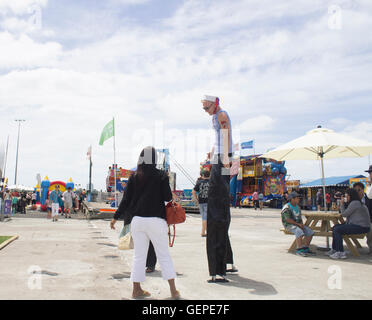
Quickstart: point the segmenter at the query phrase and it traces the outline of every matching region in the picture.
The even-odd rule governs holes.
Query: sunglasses
[[[202,108],[206,111],[210,109],[213,105],[214,104],[209,104],[209,106],[206,106]]]

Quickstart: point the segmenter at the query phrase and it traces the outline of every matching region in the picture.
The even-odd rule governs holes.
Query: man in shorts
[[[51,203],[52,211],[52,220],[53,222],[58,221],[59,205],[59,201],[62,196],[62,194],[60,190],[59,185],[56,185],[54,190],[49,194],[49,202]]]
[[[66,189],[68,190],[63,193],[63,197],[65,212],[65,218],[71,218],[71,210],[73,210],[73,195],[70,187],[69,187]]]
[[[206,232],[207,228],[207,217],[208,197],[209,183],[210,171],[208,167],[202,169],[202,177],[198,179],[198,180],[192,192],[194,198],[198,204],[202,220],[202,230],[201,234],[202,238],[207,236]],[[196,196],[196,192],[198,192],[198,196]]]
[[[294,191],[289,194],[288,198],[289,202],[284,206],[281,213],[282,221],[284,228],[288,231],[294,234],[296,238],[296,244],[297,246],[296,255],[306,257],[309,255],[315,254],[309,248],[314,232],[313,230],[303,224],[301,212],[299,205],[300,199],[300,195]],[[305,241],[303,245],[303,237]]]

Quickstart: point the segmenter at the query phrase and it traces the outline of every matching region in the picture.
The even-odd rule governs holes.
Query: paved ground
[[[368,255],[364,242],[361,257],[338,261],[333,261],[320,252],[314,257],[303,258],[286,252],[293,238],[280,232],[281,224],[279,211],[267,209],[261,212],[250,209],[233,209],[230,236],[236,264],[239,270],[238,274],[229,276],[231,282],[227,284],[207,284],[208,277],[205,238],[200,237],[201,220],[199,215],[188,215],[187,223],[177,226],[177,235],[175,246],[170,250],[178,275],[176,283],[184,299],[372,299],[372,255]],[[118,228],[114,231],[109,228],[109,221],[101,220],[93,220],[61,219],[56,224],[44,218],[34,218],[16,217],[9,221],[0,223],[0,235],[20,235],[19,239],[0,251],[0,299],[129,299],[131,294],[131,284],[129,280],[133,251],[117,251],[118,236],[122,223],[117,224]],[[151,292],[154,299],[167,299],[169,295],[168,284],[162,280],[159,265],[157,271],[149,276],[142,287]],[[325,245],[324,238],[314,239],[314,245]]]

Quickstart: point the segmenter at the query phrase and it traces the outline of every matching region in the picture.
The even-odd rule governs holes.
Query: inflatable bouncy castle
[[[41,197],[40,202],[43,207],[50,192],[54,191],[57,184],[58,186],[59,184],[59,188],[62,193],[66,191],[69,186],[73,191],[74,189],[74,183],[71,177],[70,179],[69,179],[67,183],[66,183],[62,181],[49,181],[49,179],[47,175],[41,183]]]

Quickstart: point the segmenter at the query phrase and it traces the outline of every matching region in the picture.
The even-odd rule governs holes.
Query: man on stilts
[[[233,264],[233,256],[229,239],[228,232],[231,218],[230,211],[230,172],[232,152],[232,135],[231,122],[227,112],[220,108],[218,97],[205,95],[202,101],[203,108],[208,114],[212,116],[213,126],[216,135],[214,147],[209,155],[212,165],[208,196],[207,223],[207,251],[209,270],[211,278],[208,282],[229,282],[226,278],[226,272],[237,272]],[[226,265],[227,263],[231,264],[231,269],[227,270]]]

